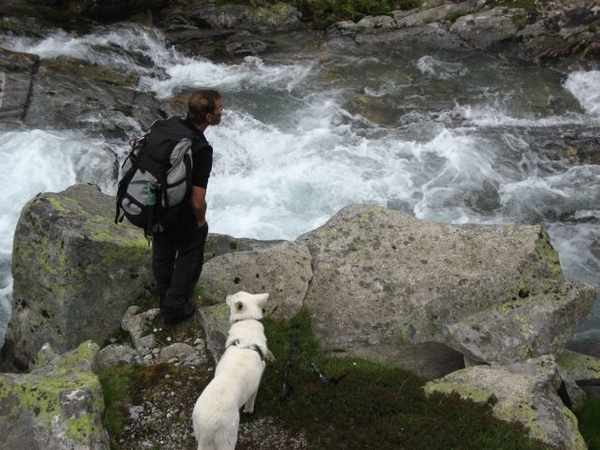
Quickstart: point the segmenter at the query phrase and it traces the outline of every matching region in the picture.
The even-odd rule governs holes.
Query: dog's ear
[[[233,299],[233,295],[227,295],[226,298],[226,304],[231,307],[232,305]]]
[[[255,294],[255,299],[257,300],[257,304],[259,305],[263,305],[267,300],[269,296],[269,294],[267,293],[262,293],[260,294]]]

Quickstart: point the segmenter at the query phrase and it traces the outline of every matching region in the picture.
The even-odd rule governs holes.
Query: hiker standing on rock
[[[204,249],[208,232],[208,225],[206,221],[206,192],[213,161],[213,150],[206,140],[204,133],[208,126],[220,124],[223,106],[220,94],[214,90],[197,90],[190,95],[188,102],[188,110],[186,118],[174,117],[160,122],[167,125],[169,129],[152,130],[148,135],[148,147],[170,137],[171,133],[188,133],[193,130],[192,151],[192,160],[193,164],[191,186],[179,210],[177,219],[172,226],[160,232],[154,232],[152,238],[152,266],[157,289],[160,297],[160,307],[166,327],[171,327],[195,314],[196,308],[194,300],[190,298],[201,273],[204,257]]]

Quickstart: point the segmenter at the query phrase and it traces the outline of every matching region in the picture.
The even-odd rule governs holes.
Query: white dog
[[[232,450],[236,447],[239,422],[239,411],[242,406],[245,413],[252,413],[259,385],[265,366],[265,359],[271,355],[267,347],[263,326],[260,321],[263,317],[263,306],[267,300],[269,294],[252,294],[241,291],[235,294],[227,296],[226,301],[230,309],[230,319],[231,325],[225,347],[225,351],[217,365],[213,379],[206,387],[197,400],[192,415],[194,434],[198,444],[198,450]]]

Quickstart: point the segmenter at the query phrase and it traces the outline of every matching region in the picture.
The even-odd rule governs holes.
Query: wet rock
[[[466,41],[470,42],[475,48],[481,49],[485,49],[514,37],[517,33],[518,29],[517,21],[524,20],[525,14],[525,10],[516,8],[515,9],[496,8],[475,14],[459,17],[450,28],[451,32],[457,35]]]

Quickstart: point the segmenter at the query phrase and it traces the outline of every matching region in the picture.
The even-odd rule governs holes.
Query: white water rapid
[[[215,163],[208,190],[210,232],[261,239],[292,239],[325,223],[338,210],[351,203],[377,204],[414,213],[418,218],[453,223],[545,223],[568,279],[600,283],[600,166],[589,164],[570,165],[541,153],[524,138],[522,134],[567,124],[596,127],[600,124],[600,71],[578,71],[565,74],[510,62],[471,61],[438,54],[378,55],[333,54],[324,59],[311,49],[298,46],[296,53],[265,58],[247,58],[238,65],[215,64],[201,58],[186,57],[166,46],[160,35],[130,26],[104,29],[83,38],[59,33],[44,39],[0,38],[0,47],[52,58],[66,55],[141,76],[139,88],[163,99],[197,87],[214,87],[222,93],[226,109],[221,126],[208,128],[207,137],[215,149]],[[104,193],[115,193],[110,163],[97,155],[108,145],[120,158],[127,149],[126,143],[107,142],[101,137],[39,129],[0,131],[0,183],[3,187],[0,205],[0,347],[10,312],[11,275],[10,268],[13,234],[22,206],[40,191],[61,191],[75,182],[90,181],[99,184]],[[542,113],[534,106],[538,93],[536,83],[551,87],[566,105],[559,113]],[[600,340],[600,307],[598,303],[579,333]],[[128,52],[144,55],[155,67],[139,64]]]

